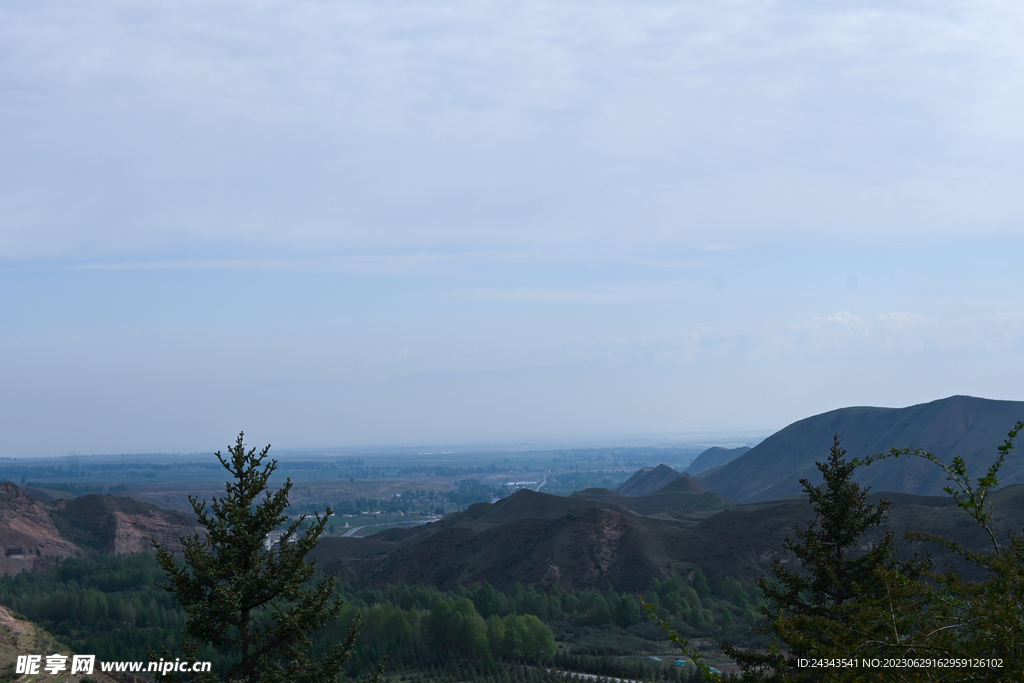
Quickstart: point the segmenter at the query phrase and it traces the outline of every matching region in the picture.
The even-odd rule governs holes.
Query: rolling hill
[[[180,537],[192,535],[202,530],[193,517],[174,511],[163,509],[151,504],[124,497],[99,494],[89,494],[73,499],[52,502],[51,517],[64,536],[83,549],[120,554],[129,554],[152,550],[152,539],[170,549],[180,548]]]
[[[641,469],[615,489],[614,493],[624,496],[639,497],[655,493],[682,476],[679,472],[664,464],[654,467],[646,467]]]
[[[575,492],[572,496],[610,505],[616,505],[644,515],[656,515],[679,519],[686,519],[689,513],[700,513],[723,510],[735,505],[719,494],[709,491],[695,478],[686,474],[674,478],[666,485],[650,494],[642,496],[626,496],[603,488],[593,488]]]
[[[1024,402],[998,401],[962,396],[953,397],[900,409],[867,407],[845,408],[810,417],[787,426],[737,458],[699,477],[706,487],[738,502],[755,502],[797,495],[802,491],[799,479],[806,478],[816,485],[822,480],[814,464],[827,458],[834,434],[838,433],[849,457],[860,457],[887,451],[891,448],[917,447],[928,450],[948,463],[956,456],[963,457],[974,476],[980,476],[995,458],[1000,445],[1015,422],[1024,418]],[[942,495],[947,482],[940,468],[919,458],[905,457],[878,463],[860,470],[855,477],[860,484],[871,486],[874,491],[887,491],[926,495]],[[1017,456],[1007,459],[999,481],[1004,485],[1024,482],[1024,460]]]
[[[750,450],[750,447],[744,446],[731,449],[720,447],[712,447],[704,451],[694,459],[686,469],[684,473],[696,476],[709,470],[731,461]]]
[[[497,503],[478,503],[462,513],[450,515],[440,522],[423,527],[393,543],[390,552],[382,553],[383,534],[365,539],[325,539],[313,553],[325,570],[339,572],[352,582],[382,585],[403,581],[407,583],[422,581],[447,588],[486,581],[503,590],[516,582],[547,587],[557,582],[565,588],[643,590],[654,575],[662,579],[674,573],[689,573],[697,565],[690,559],[697,551],[685,524],[641,515],[624,508],[579,497],[557,497],[524,489]],[[363,552],[356,556],[359,542],[373,544],[376,556]],[[358,541],[343,548],[336,540]]]
[[[524,490],[495,503],[480,503],[432,524],[408,530],[391,530],[366,538],[324,538],[313,554],[327,571],[336,572],[355,585],[427,582],[444,588],[487,581],[503,591],[516,582],[546,587],[558,582],[563,588],[632,591],[644,591],[652,578],[664,579],[673,574],[690,575],[697,566],[708,576],[728,575],[745,580],[768,575],[772,559],[783,558],[783,539],[794,534],[793,525],[807,523],[814,514],[805,496],[735,506],[701,518],[682,521],[639,514],[621,505],[627,497],[592,489],[590,495],[562,497]],[[865,549],[892,529],[901,540],[906,529],[934,533],[982,551],[988,538],[948,496],[931,497],[906,494],[884,494],[893,503],[888,521],[864,537]],[[1024,526],[1024,486],[1010,486],[993,493],[996,526],[1001,533]],[[932,550],[939,566],[955,558],[935,547],[910,546],[899,540],[905,551]]]

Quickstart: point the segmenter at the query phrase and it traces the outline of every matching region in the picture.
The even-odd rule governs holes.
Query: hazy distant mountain
[[[801,420],[774,434],[744,454],[700,478],[706,487],[738,502],[752,502],[792,496],[801,493],[799,479],[806,478],[815,483],[822,481],[814,462],[826,460],[834,434],[838,433],[849,458],[887,451],[893,447],[918,447],[928,450],[949,463],[954,456],[963,456],[973,477],[981,476],[997,455],[996,449],[1015,422],[1024,418],[1024,402],[998,401],[962,396],[953,397],[900,409],[867,407],[844,408]],[[942,490],[948,483],[942,469],[919,458],[905,457],[862,468],[854,478],[877,491],[892,491],[923,495],[945,495]],[[1000,483],[1006,485],[1024,482],[1024,459],[1011,455],[1001,472]]]
[[[631,496],[635,497],[648,495],[660,490],[669,484],[680,478],[683,475],[667,465],[661,464],[656,467],[648,467],[640,469],[636,473],[614,490],[614,493],[624,496]]]
[[[691,462],[683,473],[688,474],[695,476],[713,468],[724,464],[731,461],[750,450],[750,447],[744,446],[731,449],[720,447],[711,447],[703,452]]]

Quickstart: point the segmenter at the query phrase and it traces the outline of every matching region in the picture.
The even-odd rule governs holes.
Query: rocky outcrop
[[[79,546],[102,552],[125,554],[143,552],[152,549],[154,539],[168,550],[174,551],[181,548],[180,537],[193,535],[201,529],[193,518],[129,498],[96,494],[90,494],[79,498],[55,503],[53,514],[58,523]]]
[[[50,510],[44,503],[26,495],[13,482],[0,483],[0,574],[16,574],[22,571],[38,569],[51,566],[57,558],[80,556],[83,552],[77,545],[64,538],[50,517]]]
[[[194,520],[181,514],[127,498],[95,494],[69,500],[42,501],[27,495],[15,483],[0,483],[0,575],[51,568],[62,558],[86,555],[91,551],[127,554],[152,550],[154,539],[168,550],[175,551],[181,548],[180,537],[193,535],[201,530]]]

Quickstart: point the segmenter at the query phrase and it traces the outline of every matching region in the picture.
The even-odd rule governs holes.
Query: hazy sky
[[[17,0],[0,5],[0,456],[211,450],[227,446],[238,431],[279,447],[593,440],[729,430],[773,431],[805,416],[848,405],[904,406],[957,394],[1023,400],[1024,316],[1024,6],[1018,1],[841,2],[447,1],[238,2],[211,0],[62,2]]]

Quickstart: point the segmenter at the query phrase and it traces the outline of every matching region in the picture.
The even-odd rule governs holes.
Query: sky
[[[1024,334],[1024,164],[1024,6],[1015,1],[810,2],[378,0],[256,2],[179,0],[63,2],[15,0],[0,4],[0,457],[207,451],[227,447],[241,429],[256,443],[286,448],[459,444],[578,444],[739,432],[768,434],[808,415],[852,405],[905,406],[960,394],[1022,401]]]

